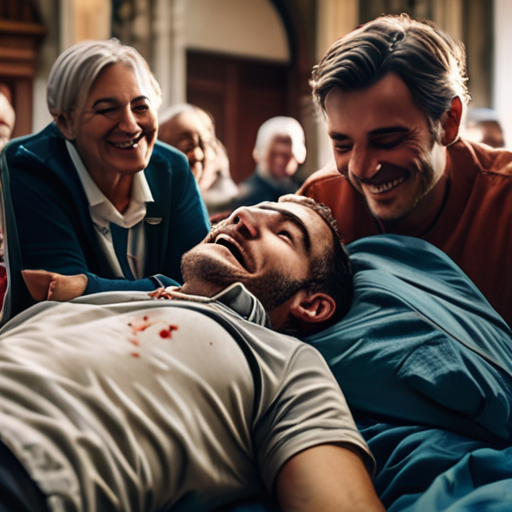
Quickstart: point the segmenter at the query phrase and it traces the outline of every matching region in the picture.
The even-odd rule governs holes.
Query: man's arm
[[[370,476],[362,459],[356,452],[348,448],[332,445],[319,445],[299,453],[286,462],[278,476],[276,486],[277,497],[280,505],[284,512],[314,512],[318,511],[327,512],[381,512],[385,511],[375,491]]]

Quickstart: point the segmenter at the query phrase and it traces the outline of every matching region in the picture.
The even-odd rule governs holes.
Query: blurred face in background
[[[5,87],[5,89],[0,85],[0,150],[6,145],[10,138],[15,125],[15,112],[10,101],[10,93]]]
[[[293,154],[291,137],[286,136],[276,135],[272,140],[263,159],[263,164],[266,168],[272,177],[278,180],[293,176],[297,170],[298,166],[298,163]]]
[[[197,111],[186,111],[178,114],[160,126],[159,133],[159,139],[183,152],[187,157],[192,172],[197,181],[200,180],[204,170],[205,158],[213,142],[211,132],[205,122],[205,120]]]

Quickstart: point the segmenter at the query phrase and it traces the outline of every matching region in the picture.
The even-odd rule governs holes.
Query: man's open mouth
[[[247,270],[247,265],[241,251],[240,250],[235,243],[234,243],[220,235],[218,236],[214,243],[222,246],[228,249],[230,252],[243,268]]]

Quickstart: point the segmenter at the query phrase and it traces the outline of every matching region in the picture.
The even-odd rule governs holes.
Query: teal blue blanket
[[[348,246],[355,272],[355,290],[354,303],[347,317],[332,327],[305,340],[315,346],[327,360],[345,395],[359,426],[377,461],[376,490],[389,512],[512,512],[512,332],[463,272],[442,252],[422,240],[389,235],[360,239]],[[233,510],[240,512],[272,510],[259,502]]]

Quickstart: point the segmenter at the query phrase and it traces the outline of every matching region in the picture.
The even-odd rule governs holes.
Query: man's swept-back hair
[[[347,91],[362,89],[372,85],[389,73],[395,73],[408,87],[416,104],[424,111],[433,126],[450,107],[454,97],[459,96],[463,105],[467,105],[469,96],[466,84],[465,54],[464,47],[430,22],[412,20],[407,14],[382,16],[356,29],[337,41],[331,46],[318,65],[314,67],[310,83],[315,101],[324,111],[326,94],[335,86]]]
[[[147,86],[152,95],[151,100],[155,110],[160,106],[162,99],[161,89],[144,58],[135,48],[121,43],[118,39],[113,38],[108,40],[93,40],[83,41],[74,45],[59,55],[50,72],[47,88],[47,102],[50,113],[55,117],[60,115],[69,113],[81,106],[86,99],[94,83],[103,69],[112,64],[121,63],[131,66],[141,84]]]
[[[306,280],[305,287],[312,292],[323,292],[333,298],[336,304],[336,311],[328,324],[332,324],[343,318],[349,310],[353,300],[353,272],[348,253],[340,240],[340,235],[337,224],[329,207],[308,197],[292,194],[280,196],[278,203],[291,202],[296,203],[312,209],[321,217],[331,230],[332,236],[332,243],[331,250],[313,262],[309,278]]]

